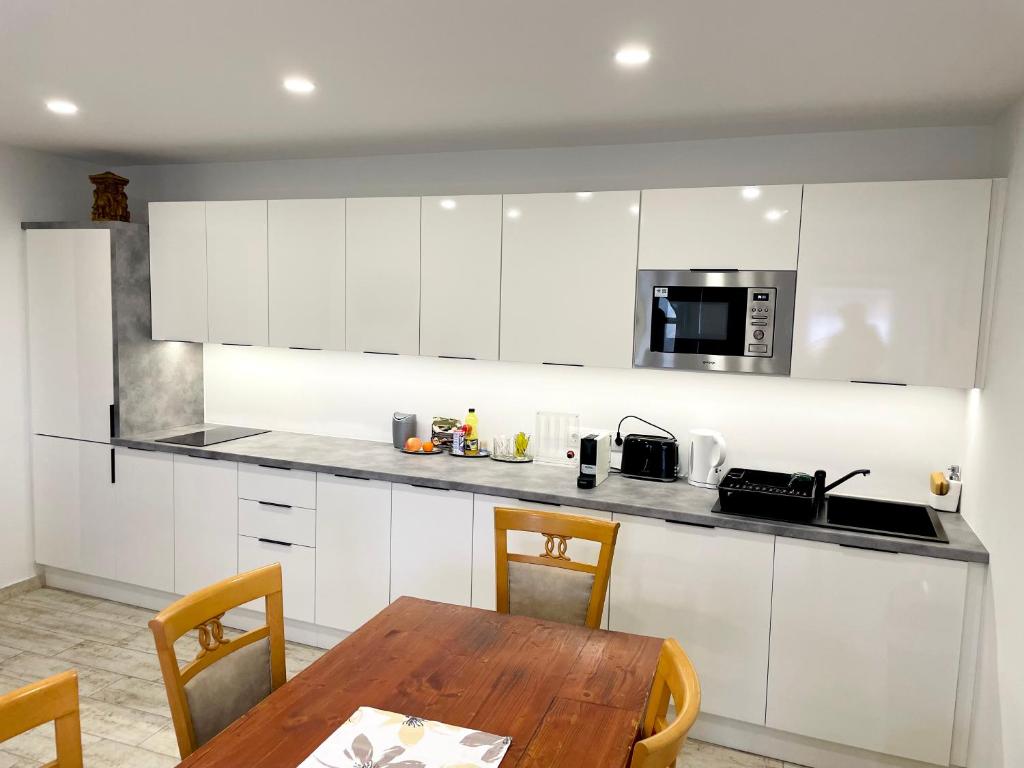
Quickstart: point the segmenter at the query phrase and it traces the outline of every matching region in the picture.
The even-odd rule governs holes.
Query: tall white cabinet
[[[415,197],[392,197],[388,198],[351,198],[347,200],[346,249],[347,272],[346,293],[346,348],[351,351],[416,355],[419,351],[420,283],[420,199]]]
[[[266,346],[269,340],[268,311],[267,201],[219,201],[206,203],[207,270],[209,342]]]
[[[939,765],[949,765],[964,615],[967,564],[955,561],[846,548],[837,545],[780,538],[776,542],[768,688],[767,727]]]
[[[633,321],[636,279],[639,191],[505,195],[503,201],[505,215],[502,240],[501,360],[628,368],[632,363]]]
[[[613,518],[621,524],[612,570],[611,591],[612,603],[611,630],[678,639],[700,673],[703,712],[761,725],[765,723],[772,596],[774,537],[770,535],[684,525],[651,518],[616,514]]]
[[[640,269],[669,270],[700,269],[793,270],[797,268],[800,233],[802,185],[797,185],[643,190],[642,198],[638,265]]]
[[[420,354],[426,355],[494,360],[498,359],[502,220],[500,195],[422,198],[421,231],[421,265]]]
[[[209,338],[207,299],[207,261],[206,202],[193,202],[156,202],[149,205],[151,295],[152,307],[152,339],[159,340],[206,342]]]
[[[38,434],[105,442],[111,437],[111,409],[115,401],[114,390],[113,336],[110,232],[104,229],[31,229],[26,232],[27,247],[28,293],[32,431]]]
[[[313,199],[309,200],[270,200],[267,213],[269,276],[269,345],[279,347],[344,350],[346,309],[345,199]]]
[[[791,375],[795,377],[967,388],[974,386],[984,277],[991,188],[990,179],[809,185],[805,187]]]

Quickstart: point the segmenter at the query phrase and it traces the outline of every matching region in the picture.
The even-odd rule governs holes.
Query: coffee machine
[[[582,436],[580,440],[579,463],[579,474],[577,480],[577,486],[582,489],[593,489],[607,478],[609,473],[611,437],[610,432],[604,431],[595,431]]]

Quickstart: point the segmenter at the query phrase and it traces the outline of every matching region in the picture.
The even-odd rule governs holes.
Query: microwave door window
[[[701,329],[698,352],[709,355],[742,356],[744,352],[747,318],[747,290],[743,288],[704,288],[702,296],[700,322]]]
[[[700,305],[699,290],[693,300],[683,300],[667,297],[655,298],[652,311],[651,351],[666,353],[697,353],[700,330]]]

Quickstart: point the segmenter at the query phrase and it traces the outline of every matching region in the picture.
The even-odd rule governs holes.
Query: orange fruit
[[[430,453],[434,451],[435,447],[431,440],[426,440],[428,441],[423,441],[422,446],[422,451],[426,453]]]
[[[406,440],[405,446],[406,451],[416,452],[421,450],[423,444],[421,440],[417,437],[411,437]]]

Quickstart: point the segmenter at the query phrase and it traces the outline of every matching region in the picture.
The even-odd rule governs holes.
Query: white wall
[[[852,482],[845,488],[920,501],[930,471],[965,460],[965,391],[922,388],[907,388],[736,375],[649,370],[577,369],[525,364],[206,345],[205,352],[206,412],[208,421],[389,441],[392,411],[416,412],[422,435],[426,435],[432,416],[464,416],[468,406],[477,408],[483,438],[523,430],[532,433],[536,411],[561,411],[581,414],[581,426],[614,430],[620,417],[632,413],[661,424],[682,438],[691,427],[711,427],[721,430],[729,443],[728,465],[811,471],[822,467],[832,474],[866,466],[873,469],[872,477]],[[648,428],[634,422],[623,430],[643,432]]]
[[[23,234],[19,223],[24,220],[71,220],[88,218],[92,196],[88,174],[101,170],[90,164],[0,145],[0,330],[0,493],[0,588],[33,575],[30,458],[30,442],[26,299],[26,278]]]
[[[1021,440],[1024,433],[1024,345],[1021,340],[1018,305],[1024,290],[1024,99],[1000,124],[998,134],[1006,138],[997,156],[1004,158],[1009,179],[997,280],[986,388],[971,394],[969,413],[970,454],[965,475],[964,514],[991,554],[982,630],[982,659],[969,764],[973,768],[993,768],[1024,765],[1024,620],[1024,501],[1015,486],[1024,456]]]
[[[379,156],[375,157],[121,167],[118,171],[131,179],[128,191],[135,216],[144,215],[144,201],[251,199],[589,190],[839,181],[980,178],[992,177],[992,129],[988,127],[953,127],[821,133],[631,145]]]

